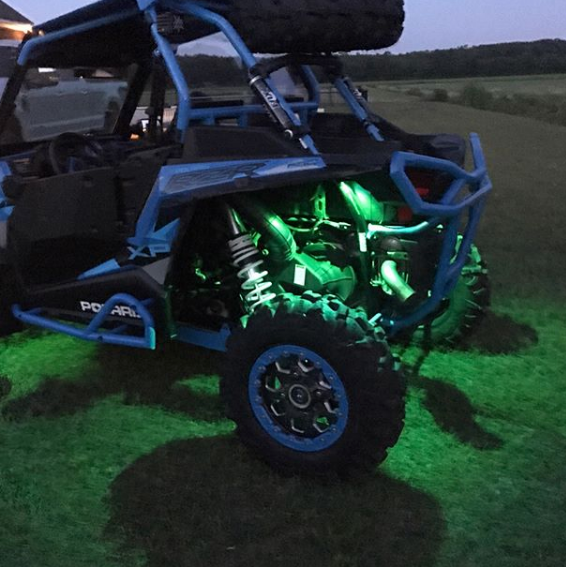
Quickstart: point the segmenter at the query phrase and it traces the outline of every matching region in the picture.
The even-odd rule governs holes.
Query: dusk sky
[[[514,41],[525,41],[546,38],[566,38],[566,0],[406,0],[407,20],[405,34],[400,43],[390,51],[399,52],[418,50]],[[90,0],[17,0],[7,0],[7,2],[36,22],[44,21],[60,14],[90,3]]]

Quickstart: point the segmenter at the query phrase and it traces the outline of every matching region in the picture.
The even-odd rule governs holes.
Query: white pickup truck
[[[23,141],[30,142],[53,137],[65,132],[87,133],[93,131],[102,131],[111,129],[121,107],[127,90],[127,82],[103,70],[90,70],[83,75],[76,70],[41,68],[29,72],[16,102],[16,109],[13,120],[4,136],[6,143]],[[1,40],[0,45],[0,92],[3,92],[15,64],[18,42],[10,40]]]

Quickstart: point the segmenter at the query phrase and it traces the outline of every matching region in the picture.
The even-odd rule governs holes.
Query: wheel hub
[[[294,385],[289,388],[288,394],[289,400],[293,406],[299,409],[305,409],[309,407],[311,403],[312,398],[310,393],[308,389],[301,385]]]
[[[343,387],[335,372],[326,361],[313,352],[299,347],[274,347],[258,359],[255,366],[256,371],[252,389],[256,415],[260,416],[264,427],[276,435],[294,437],[297,443],[321,443],[326,439],[340,436],[345,426],[348,404]]]

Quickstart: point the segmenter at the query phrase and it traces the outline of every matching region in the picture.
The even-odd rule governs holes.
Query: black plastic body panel
[[[29,243],[36,241],[71,236],[82,236],[95,237],[105,240],[115,240],[118,236],[117,226],[118,216],[115,194],[115,173],[112,166],[86,171],[28,181],[16,201],[16,206],[12,215],[10,224],[16,232],[15,237]]]
[[[115,173],[113,168],[108,167],[42,179],[27,180],[15,202],[15,207],[8,224],[9,230],[8,239],[11,255],[15,260],[15,265],[23,281],[28,284],[48,283],[75,278],[82,272],[110,258],[119,247],[123,238],[120,231],[116,194]]]
[[[153,314],[156,324],[159,328],[165,328],[165,290],[141,268],[136,268],[92,278],[55,285],[39,287],[28,289],[21,303],[22,309],[42,308],[54,315],[60,314],[66,318],[71,317],[77,319],[92,317],[92,313],[85,313],[81,308],[81,302],[97,303],[102,304],[117,293],[128,294],[141,301],[151,299],[154,303],[147,309]]]
[[[8,178],[6,185],[10,196],[16,205],[9,221],[9,238],[10,252],[23,281],[28,285],[50,284],[76,278],[82,273],[116,256],[125,248],[127,238],[134,233],[136,222],[163,164],[179,150],[177,145],[134,152],[116,167],[105,167],[44,178]]]
[[[255,127],[244,128],[228,126],[192,126],[187,131],[182,159],[182,163],[194,163],[248,159],[269,159],[295,157],[304,157],[309,155],[294,142],[286,140],[281,133],[276,132],[273,128]]]
[[[338,147],[346,147],[351,149],[338,153],[358,153],[362,156],[372,152],[379,151],[379,147],[386,148],[385,144],[373,142],[366,133],[362,123],[355,116],[348,114],[325,113],[314,115],[311,124],[311,131],[316,144],[323,153],[336,153]],[[375,124],[386,138],[389,144],[398,144],[389,146],[392,151],[398,150],[411,151],[434,157],[451,161],[460,166],[464,165],[466,154],[466,141],[458,135],[450,134],[419,135],[409,133],[380,117],[374,116]]]

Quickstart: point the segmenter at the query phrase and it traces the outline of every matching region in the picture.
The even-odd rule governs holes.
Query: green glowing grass
[[[331,484],[281,477],[250,456],[234,438],[232,424],[223,417],[218,398],[219,355],[172,344],[153,353],[84,344],[66,337],[29,332],[0,342],[0,371],[12,384],[12,392],[1,402],[0,437],[0,567],[258,566],[393,567],[402,566],[563,567],[566,554],[566,356],[565,244],[562,235],[566,203],[560,192],[566,175],[566,129],[458,107],[398,101],[388,104],[383,113],[412,130],[482,131],[497,190],[483,223],[480,243],[494,275],[495,308],[473,343],[474,350],[424,353],[415,347],[401,351],[410,377],[406,430],[384,466],[372,476]]]

